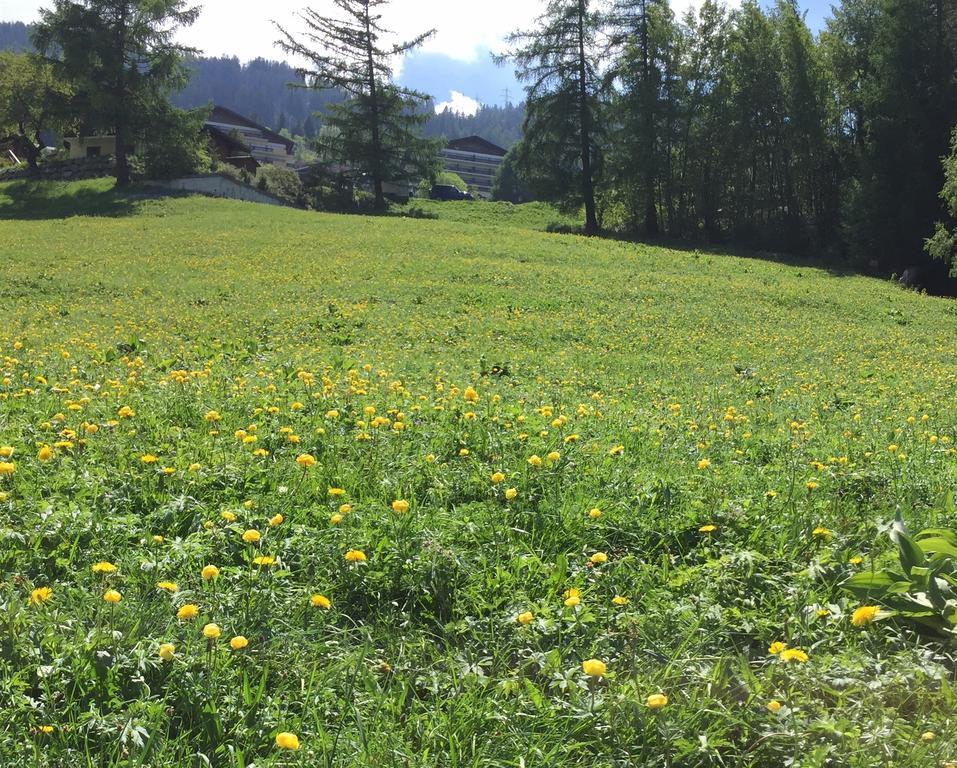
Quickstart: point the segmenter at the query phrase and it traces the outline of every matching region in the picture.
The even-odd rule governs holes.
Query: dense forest
[[[957,119],[957,12],[955,0],[840,0],[820,34],[812,35],[795,0],[776,0],[768,9],[751,0],[736,8],[708,0],[678,20],[664,0],[552,0],[538,27],[513,37],[509,59],[530,91],[525,137],[510,162],[526,174],[535,194],[577,209],[592,195],[600,226],[649,237],[662,235],[814,254],[886,274],[927,261],[923,243],[947,212],[939,197],[944,181],[941,158],[948,153],[950,133]]]

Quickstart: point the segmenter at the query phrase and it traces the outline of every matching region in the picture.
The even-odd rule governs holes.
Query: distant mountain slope
[[[22,22],[4,22],[0,21],[0,50],[8,50],[19,51],[28,50],[32,48],[29,38],[29,27]]]

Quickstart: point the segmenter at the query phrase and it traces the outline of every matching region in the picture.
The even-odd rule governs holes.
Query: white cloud
[[[475,99],[465,95],[459,91],[453,90],[450,93],[450,100],[438,103],[435,106],[436,113],[440,113],[448,109],[455,113],[470,116],[475,115],[480,106],[479,102]]]

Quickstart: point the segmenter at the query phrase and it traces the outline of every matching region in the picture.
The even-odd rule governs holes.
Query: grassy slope
[[[299,732],[315,764],[498,765],[658,764],[666,752],[685,764],[777,765],[793,754],[830,756],[845,765],[936,765],[953,745],[953,702],[937,680],[950,674],[890,624],[866,633],[848,626],[854,605],[838,588],[852,555],[879,556],[887,547],[878,530],[899,505],[912,526],[949,522],[939,504],[956,477],[950,443],[955,421],[954,303],[906,293],[887,283],[754,260],[539,233],[543,212],[517,213],[521,226],[497,226],[499,209],[442,205],[446,220],[341,217],[197,198],[126,203],[97,183],[47,188],[42,205],[22,205],[24,187],[0,187],[0,349],[5,355],[0,443],[18,447],[18,468],[0,513],[18,543],[4,555],[5,597],[21,607],[25,586],[52,582],[71,628],[54,631],[36,611],[10,609],[20,639],[3,647],[7,754],[41,721],[92,729],[86,748],[100,765],[117,758],[111,734],[130,710],[152,736],[150,760],[184,765],[196,749],[226,764],[228,748],[268,762],[270,734],[285,728]],[[184,585],[209,616],[256,641],[249,667],[224,659],[214,675],[199,675],[202,660],[142,572],[144,560]],[[97,672],[92,562],[101,557],[120,563],[126,610],[113,673]],[[289,534],[268,540],[283,574],[249,588],[242,548],[217,517],[223,507],[240,510],[239,532],[284,509]],[[73,429],[87,419],[104,425],[124,403],[135,407],[134,429],[105,429],[76,457],[64,448],[53,465],[35,461],[36,445],[56,440],[58,410]],[[354,426],[366,404],[404,411],[412,427],[362,443]],[[77,681],[65,700],[49,699],[28,670],[41,663],[62,665],[64,679]],[[810,664],[785,670],[766,660],[765,647],[779,638],[811,651]],[[271,455],[256,461],[231,432],[254,421]],[[318,584],[335,602],[318,627],[300,606]],[[171,671],[155,660],[155,643],[175,636],[187,654]],[[210,597],[195,576],[204,561],[222,565],[222,597]],[[337,527],[325,522],[341,501],[324,497],[330,485],[345,488],[356,509]],[[609,682],[585,685],[578,664],[592,655],[609,661]],[[314,402],[295,375],[301,368],[330,378],[329,392]],[[184,543],[151,555],[134,543],[156,531]],[[69,762],[80,742],[60,731],[46,756]],[[340,568],[341,553],[354,545],[371,554],[366,571]],[[672,697],[661,717],[650,717],[639,704],[660,689]],[[508,504],[487,477],[501,468],[520,496]],[[398,496],[412,500],[414,516],[398,525],[386,504]],[[148,659],[150,694],[131,682],[140,652]],[[321,460],[301,483],[293,458],[308,450]],[[178,472],[165,480],[136,458],[148,452]],[[59,218],[76,200],[112,216]],[[563,591],[580,587],[584,607],[577,615],[561,607]],[[525,459],[556,449],[564,455],[553,465],[531,470]],[[345,386],[348,369],[371,363],[368,384]],[[224,437],[210,437],[202,413],[220,410]],[[795,707],[776,717],[763,708],[772,696]],[[607,566],[585,568],[586,557],[600,549],[611,556]],[[859,735],[879,732],[890,763]],[[482,395],[477,405],[464,404],[460,390],[471,383]],[[208,371],[175,385],[169,370]],[[278,428],[291,425],[303,440],[286,445]],[[513,616],[533,609],[536,623],[519,629]],[[263,699],[236,693],[264,680]],[[835,531],[826,543],[810,536],[819,524]],[[76,413],[64,410],[85,392],[92,400]],[[481,377],[493,365],[509,367],[509,377]],[[929,745],[916,737],[927,728],[941,734]],[[704,522],[719,526],[713,537],[696,532]],[[631,598],[624,609],[609,603],[615,593]],[[24,705],[24,691],[42,703],[33,712]],[[561,412],[569,425],[548,425]]]

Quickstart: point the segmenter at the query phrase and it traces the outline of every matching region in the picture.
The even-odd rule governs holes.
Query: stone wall
[[[33,170],[26,167],[13,170],[0,171],[0,181],[9,181],[25,179],[49,181],[65,181],[103,177],[112,175],[114,171],[114,162],[112,157],[100,157],[96,158],[84,158],[69,160],[55,160],[40,163],[38,169]]]
[[[225,198],[267,204],[282,206],[286,204],[283,200],[257,188],[225,176],[217,174],[204,174],[184,177],[167,181],[154,181],[144,182],[144,185],[154,189],[191,192],[213,197]]]

